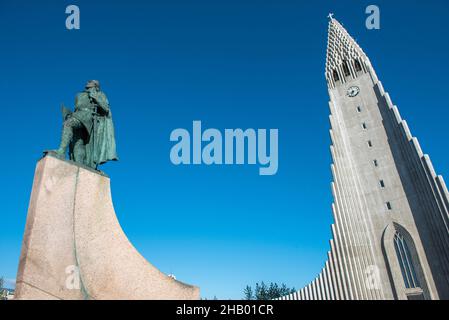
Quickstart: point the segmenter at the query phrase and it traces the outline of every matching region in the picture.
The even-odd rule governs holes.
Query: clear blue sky
[[[245,0],[199,1],[12,1],[0,0],[0,106],[1,110],[0,205],[0,275],[15,279],[35,165],[43,150],[58,147],[61,127],[60,103],[73,106],[74,97],[88,79],[99,79],[110,101],[114,116],[120,162],[107,164],[102,168],[110,175],[115,208],[124,231],[139,251],[162,272],[175,274],[179,280],[200,286],[203,298],[241,298],[243,286],[260,281],[275,281],[299,288],[314,278],[325,262],[332,219],[331,208],[328,97],[324,73],[328,13],[333,12],[368,54],[381,80],[439,172],[449,179],[448,87],[449,83],[448,1],[374,1],[381,8],[381,30],[370,31],[365,28],[365,8],[372,1],[249,1]],[[169,157],[171,131],[179,127],[190,128],[193,120],[201,120],[204,127],[225,128],[279,128],[279,170],[276,176],[258,176],[258,166],[173,166]],[[79,5],[81,12],[81,30],[72,32],[65,29],[65,6],[73,3]]]

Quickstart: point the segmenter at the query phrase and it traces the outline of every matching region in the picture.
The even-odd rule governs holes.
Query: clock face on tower
[[[354,97],[358,95],[360,91],[360,88],[356,86],[351,86],[347,91],[347,96],[352,97]]]

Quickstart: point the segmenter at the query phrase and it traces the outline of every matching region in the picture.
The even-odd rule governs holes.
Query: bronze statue
[[[87,82],[84,91],[77,94],[75,101],[75,110],[72,112],[63,106],[62,110],[64,122],[60,146],[57,150],[51,152],[61,158],[65,158],[67,147],[69,147],[69,158],[76,162],[90,167],[94,169],[105,162],[118,159],[116,148],[112,115],[107,97],[100,89],[99,81],[95,80],[91,80]]]

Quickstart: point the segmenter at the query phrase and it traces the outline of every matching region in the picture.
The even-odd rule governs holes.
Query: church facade
[[[379,80],[368,57],[340,23],[331,17],[329,23],[326,68],[325,72],[330,99],[329,105],[330,109],[332,169],[333,178],[332,189],[334,200],[332,207],[334,222],[332,226],[332,237],[326,263],[320,273],[310,284],[298,291],[280,299],[287,300],[364,300],[393,299],[406,300],[449,299],[449,194],[443,178],[436,174],[428,155],[424,154],[417,139],[413,137],[408,127]]]

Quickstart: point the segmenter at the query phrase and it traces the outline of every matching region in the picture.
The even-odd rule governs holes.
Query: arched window
[[[419,288],[420,286],[418,279],[416,275],[415,269],[410,251],[406,241],[403,236],[399,231],[396,231],[394,238],[394,245],[396,253],[398,258],[401,271],[405,286],[407,289],[414,288]]]

